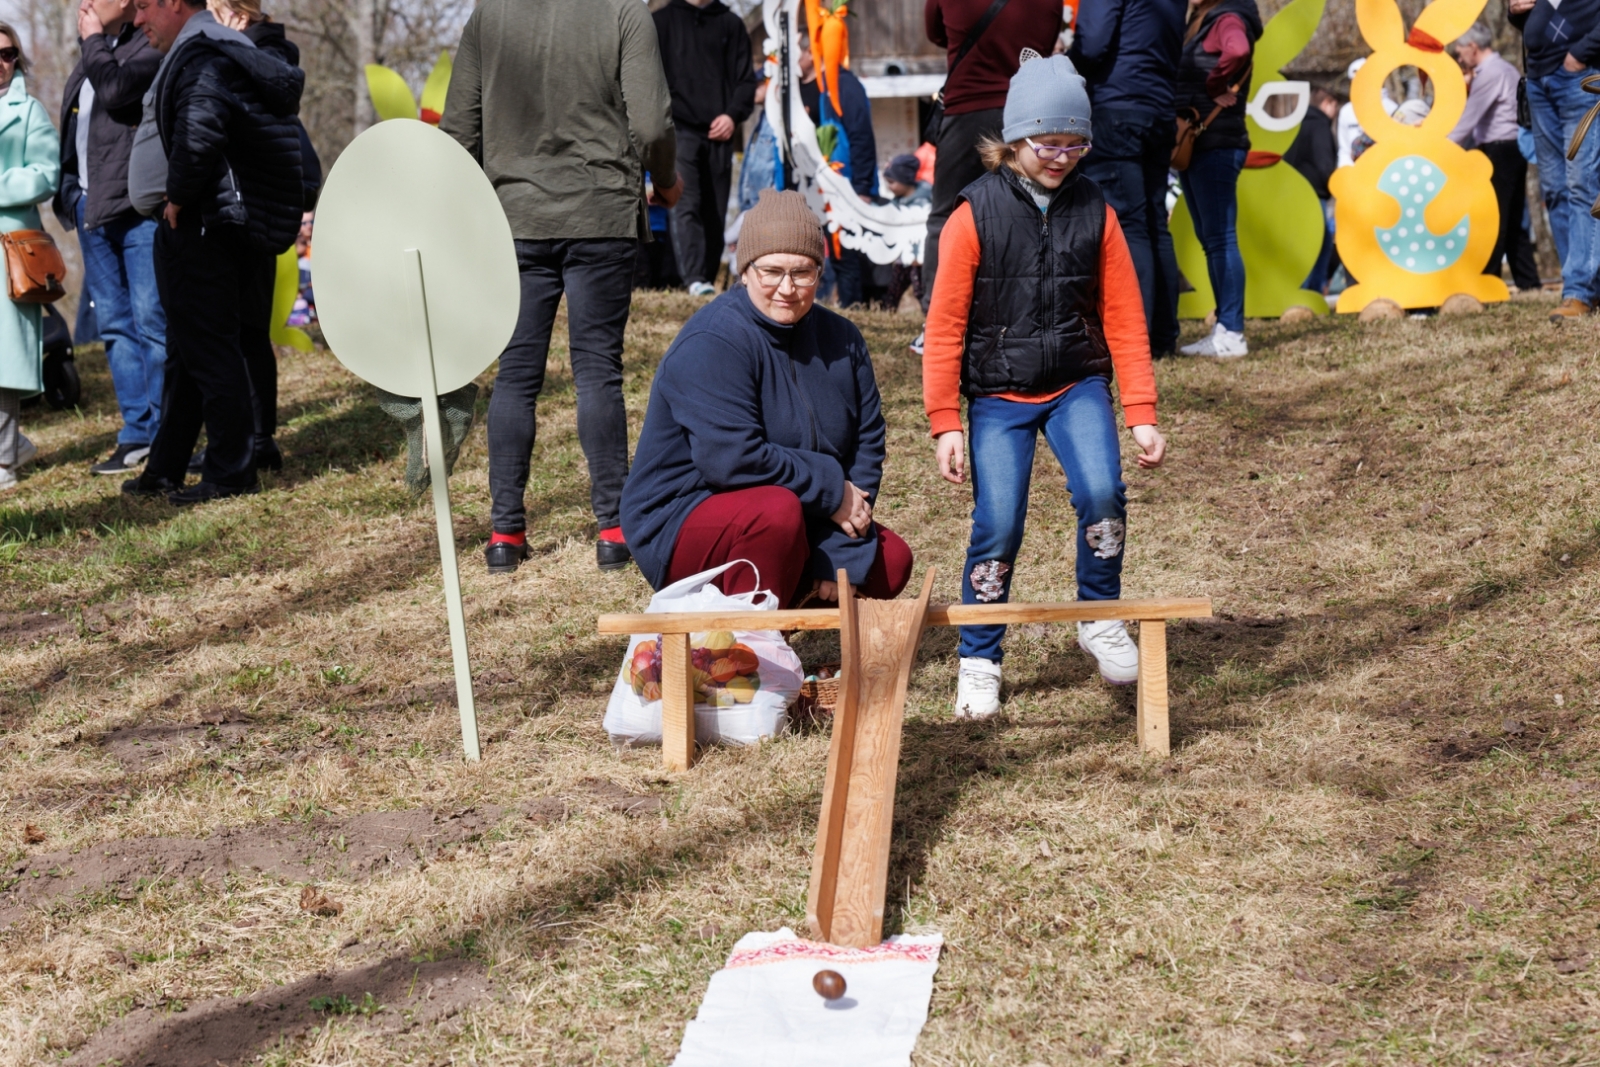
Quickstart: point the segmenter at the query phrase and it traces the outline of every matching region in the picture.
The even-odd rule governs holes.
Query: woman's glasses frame
[[[1091,145],[1087,143],[1078,145],[1064,146],[1042,145],[1035,142],[1029,137],[1023,140],[1039,159],[1043,161],[1053,161],[1064,157],[1070,160],[1079,159],[1090,150]]]
[[[765,289],[776,290],[781,288],[786,277],[796,289],[812,289],[819,283],[821,275],[820,267],[799,268],[786,270],[770,266],[752,265],[758,280]]]

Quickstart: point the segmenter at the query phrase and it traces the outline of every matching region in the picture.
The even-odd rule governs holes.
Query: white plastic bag
[[[696,687],[695,736],[698,743],[750,744],[783,731],[788,708],[796,701],[804,678],[800,660],[777,631],[724,631],[691,635],[691,670]],[[659,634],[633,634],[602,723],[616,744],[660,744],[662,729]],[[776,595],[764,590],[729,596],[710,583],[724,571],[744,561],[735,561],[676,582],[653,595],[646,612],[675,612],[774,610],[779,606]]]

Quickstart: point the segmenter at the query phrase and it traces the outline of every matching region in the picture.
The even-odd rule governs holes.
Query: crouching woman
[[[814,303],[824,252],[822,228],[799,193],[767,190],[744,218],[737,247],[737,265],[742,283],[697,312],[684,326],[657,368],[634,464],[622,498],[623,533],[643,573],[655,589],[725,563],[748,561],[725,572],[716,582],[727,594],[770,589],[784,605],[837,598],[834,576],[842,567],[862,596],[891,599],[904,589],[913,560],[905,541],[872,520],[885,454],[885,426],[872,366],[863,336],[849,320]]]

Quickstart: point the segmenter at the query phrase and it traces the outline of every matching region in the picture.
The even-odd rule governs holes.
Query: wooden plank
[[[1140,620],[1148,619],[1161,620],[1212,616],[1211,598],[1159,598],[1127,601],[1083,601],[1048,603],[964,604],[934,605],[929,608],[927,626],[977,625],[1088,621],[1107,619]]]
[[[1136,727],[1140,751],[1145,754],[1167,757],[1170,751],[1168,711],[1168,674],[1167,672],[1166,621],[1147,620],[1140,623]]]
[[[1087,621],[1109,618],[1131,620],[1211,617],[1212,609],[1210,598],[1164,598],[1126,601],[1083,601],[1031,604],[933,604],[927,608],[926,626],[1008,624]],[[682,633],[744,629],[768,630],[837,629],[840,625],[838,608],[809,609],[759,612],[719,612],[600,615],[597,629],[601,634]]]
[[[840,652],[839,697],[833,717],[829,756],[808,897],[807,918],[809,928],[818,939],[824,940],[833,923],[839,857],[845,822],[845,797],[853,768],[858,720],[860,669],[856,600],[846,574],[840,570]]]
[[[823,818],[831,825],[842,803],[844,824],[838,838],[836,861],[831,849],[814,857],[814,881],[819,883],[819,898],[814,910],[819,920],[812,933],[820,939],[847,947],[869,947],[881,943],[896,784],[904,711],[910,675],[927,614],[933,579],[931,567],[920,596],[914,601],[856,600],[854,635],[856,673],[851,683],[857,700],[850,767],[830,765],[831,803],[824,807]],[[841,582],[841,597],[848,595],[848,584]]]
[[[694,694],[690,655],[690,639],[688,633],[669,633],[661,636],[662,664],[662,739],[663,765],[667,771],[685,771],[693,764],[695,745]]]

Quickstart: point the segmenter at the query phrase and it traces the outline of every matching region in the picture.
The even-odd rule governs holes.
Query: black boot
[[[143,472],[138,477],[125,480],[121,486],[121,492],[128,496],[152,498],[165,497],[182,487],[163,477],[152,476],[147,472]]]
[[[206,481],[202,481],[193,485],[178,489],[168,495],[168,501],[175,506],[186,506],[204,503],[235,496],[254,494],[260,491],[259,483],[241,487],[223,485]]]

